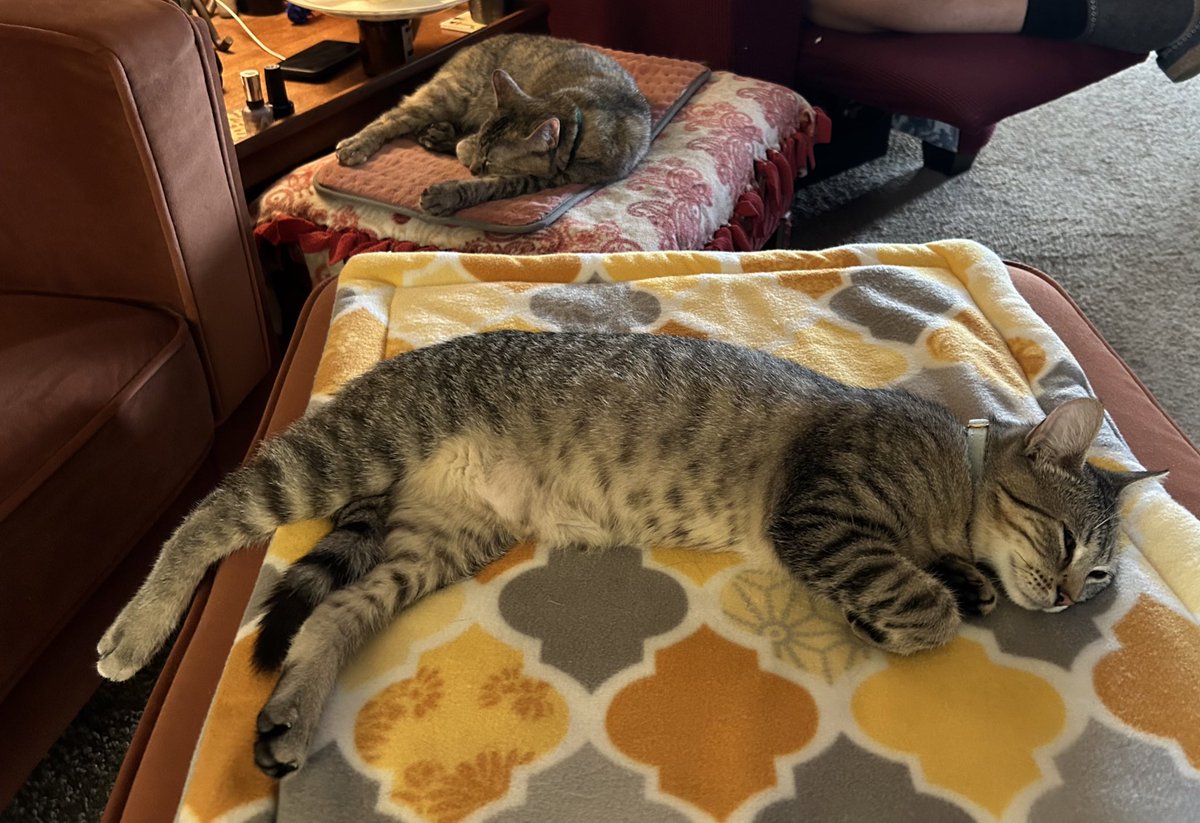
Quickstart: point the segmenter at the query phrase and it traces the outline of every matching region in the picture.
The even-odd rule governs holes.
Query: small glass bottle
[[[248,135],[257,133],[270,126],[273,120],[272,112],[264,103],[260,76],[257,70],[252,69],[239,72],[246,98],[246,104],[242,111],[243,124]]]
[[[263,71],[269,105],[272,114],[273,120],[277,121],[289,116],[294,113],[295,109],[294,105],[287,95],[286,86],[282,71],[278,64],[266,65]]]

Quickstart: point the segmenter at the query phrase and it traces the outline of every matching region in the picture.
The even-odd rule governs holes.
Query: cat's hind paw
[[[285,672],[271,697],[257,717],[254,750],[254,760],[259,769],[269,777],[279,779],[302,767],[307,758],[312,735],[320,715],[321,701],[309,693],[310,682],[296,677],[294,672]]]
[[[254,762],[262,772],[273,779],[279,779],[296,770],[302,766],[307,754],[308,740],[295,729],[292,721],[273,718],[265,708],[258,718],[254,750]]]

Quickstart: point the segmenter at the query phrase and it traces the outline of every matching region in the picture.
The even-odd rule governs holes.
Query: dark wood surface
[[[418,27],[410,62],[369,78],[358,61],[329,80],[318,84],[287,81],[287,92],[297,111],[256,134],[243,134],[240,114],[245,98],[237,75],[244,69],[261,69],[277,60],[258,48],[232,19],[213,18],[220,35],[234,39],[231,51],[218,54],[223,66],[223,86],[226,109],[229,113],[242,180],[249,197],[255,196],[263,187],[296,166],[329,151],[337,141],[357,131],[439,68],[455,51],[499,32],[545,30],[547,11],[546,0],[532,0],[500,20],[470,35],[443,31],[438,23],[466,10],[466,4],[427,16]],[[292,24],[282,15],[242,17],[259,38],[274,51],[289,56],[323,39],[359,41],[358,25],[354,20],[323,16],[301,27]]]

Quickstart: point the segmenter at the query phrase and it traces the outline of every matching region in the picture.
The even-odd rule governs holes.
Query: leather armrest
[[[72,0],[0,0],[0,98],[17,119],[0,133],[0,215],[0,246],[5,257],[0,290],[115,299],[164,307],[185,318],[201,353],[217,420],[225,418],[270,369],[271,345],[265,320],[264,289],[211,49],[179,7],[161,0],[83,3]]]

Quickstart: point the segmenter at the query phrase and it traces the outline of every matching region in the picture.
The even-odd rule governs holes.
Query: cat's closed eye
[[[1063,563],[1064,569],[1072,564],[1077,543],[1074,534],[1065,524],[1063,527],[1063,544],[1065,557]]]

